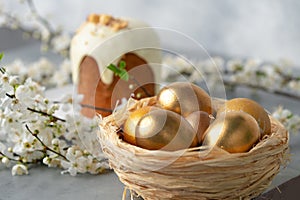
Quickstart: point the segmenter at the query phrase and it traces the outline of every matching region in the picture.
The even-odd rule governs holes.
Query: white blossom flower
[[[201,71],[203,73],[213,74],[217,74],[221,72],[222,71],[224,71],[225,67],[223,67],[224,63],[225,62],[223,58],[219,57],[212,57],[210,58],[205,60],[199,63],[201,64],[198,65],[202,66],[199,71]]]
[[[13,176],[18,175],[27,175],[28,173],[28,169],[25,165],[21,164],[17,164],[12,167],[12,171],[11,172]]]
[[[172,76],[178,76],[180,73],[185,72],[192,72],[193,70],[193,66],[188,62],[182,58],[180,57],[166,56],[163,60],[161,66],[162,71],[161,75],[164,80]]]
[[[50,159],[47,155],[46,157],[44,157],[42,162],[44,163],[42,164],[49,165],[51,161],[51,157]]]
[[[0,102],[0,106],[3,110],[4,112],[6,108],[11,107],[12,107],[12,99],[10,98],[11,97],[5,96],[1,98]]]
[[[22,60],[18,59],[17,59],[12,62],[13,63],[8,64],[6,68],[8,74],[9,73],[11,75],[17,75],[18,78],[20,83],[23,83],[28,76],[28,70],[29,66],[26,66]]]
[[[65,137],[69,140],[75,139],[75,141],[79,141],[78,138],[78,133],[84,131],[86,127],[85,128],[84,120],[83,122],[84,117],[76,113],[72,114],[74,115],[68,115],[66,116],[66,120],[70,125],[69,130],[68,128],[69,132],[70,133],[66,133]]]
[[[55,72],[51,80],[52,85],[56,85],[60,87],[66,85],[70,83],[70,73],[63,72],[62,70],[60,71]]]
[[[50,82],[52,85],[60,87],[69,84],[71,81],[71,76],[72,70],[71,63],[69,59],[64,59],[62,63],[61,63],[59,67],[54,73],[51,79],[50,78]]]
[[[228,61],[226,65],[228,71],[230,72],[234,72],[238,71],[243,70],[243,63],[241,59],[232,59]]]
[[[5,132],[13,134],[12,130],[18,130],[22,129],[22,124],[19,120],[22,115],[21,113],[17,112],[10,112],[8,111],[10,110],[6,109],[3,114],[3,117],[5,118],[1,118],[1,126],[2,130],[7,131]]]
[[[300,80],[291,80],[293,81],[289,81],[288,85],[288,89],[298,93],[299,95],[300,93]]]
[[[51,144],[54,146],[59,146],[60,142],[61,141],[57,138],[53,138],[55,139],[52,139]]]
[[[25,151],[20,155],[26,160],[24,161],[31,162],[35,162],[40,160],[45,156],[43,152],[36,149],[32,151]]]
[[[253,59],[249,58],[251,59],[247,59],[244,64],[244,71],[246,72],[250,72],[257,71],[259,69],[261,64],[262,64],[262,60],[257,58],[255,59],[251,58]]]
[[[70,44],[71,40],[71,39],[70,35],[64,34],[58,36],[54,38],[53,37],[52,44],[54,48],[54,51],[59,52],[63,50],[68,48]]]
[[[40,60],[34,63],[32,63],[28,70],[28,76],[30,77],[34,80],[38,82],[45,81],[49,81],[51,74],[53,74],[55,71],[56,70],[54,64],[47,59],[45,58],[41,58]]]
[[[64,59],[60,65],[59,70],[60,70],[66,73],[66,74],[70,74],[72,71],[72,67],[70,59]]]
[[[40,151],[36,151],[34,150],[39,150],[43,149],[43,148],[42,144],[38,142],[36,138],[31,135],[31,134],[27,132],[23,132],[23,133],[19,135],[19,138],[15,144],[15,145],[13,148],[13,152],[19,155],[20,155],[24,156],[28,154],[28,156],[32,157],[32,159],[30,157],[30,160],[35,160],[35,159],[40,157],[42,155]],[[38,153],[33,153],[33,152],[37,152]]]
[[[6,145],[4,144],[0,141],[0,152],[4,152],[5,148],[6,150]]]
[[[49,41],[50,37],[50,33],[51,34],[49,30],[45,28],[41,28],[41,40],[45,42]]]
[[[48,59],[46,58],[42,58],[37,61],[32,63],[30,63],[25,65],[23,61],[19,59],[18,59],[7,65],[7,72],[10,74],[14,75],[18,75],[19,81],[21,83],[25,81],[27,77],[29,77],[33,80],[47,87],[61,86],[64,85],[69,84],[71,81],[70,76],[71,78],[71,70],[72,70],[70,61],[69,59],[65,59],[60,65],[58,69],[56,68],[56,64],[55,64]]]
[[[97,117],[92,118],[94,119],[89,119],[85,118],[84,120],[85,120],[83,124],[85,124],[85,128],[81,128],[79,132],[78,130],[78,136],[80,140],[80,143],[77,145],[79,145],[88,152],[96,158],[99,159],[103,158],[103,155],[101,150],[100,152],[101,147],[99,142],[97,138],[97,132],[99,128],[98,126],[99,122],[99,118]]]
[[[43,164],[47,165],[49,167],[61,167],[61,159],[58,158],[57,155],[55,157],[47,156],[43,158]]]
[[[31,78],[26,81],[26,84],[22,85],[19,86],[16,90],[16,94],[15,94],[17,99],[20,99],[22,101],[26,98],[34,96],[31,94],[34,94],[36,87],[29,88],[31,87],[28,86],[28,82],[32,82]],[[22,96],[27,96],[25,97]]]
[[[82,153],[78,147],[74,146],[72,146],[67,150],[66,157],[69,160],[67,161],[63,160],[61,163],[63,168],[68,169],[62,173],[68,172],[71,174],[69,175],[75,176],[78,172],[82,172],[84,171],[83,168],[84,163],[85,165],[84,158],[82,158],[83,153]]]
[[[1,160],[2,164],[3,164],[7,167],[9,167],[11,163],[10,161],[7,157],[3,157]]]
[[[272,116],[276,119],[280,121],[290,132],[297,133],[300,129],[300,116],[298,115],[293,114],[291,111],[280,106],[273,112]]]
[[[9,94],[13,94],[14,89],[13,86],[10,85],[10,81],[11,77],[6,74],[5,74],[1,76],[0,85],[2,92],[1,91],[1,96],[5,96],[3,94],[7,93]]]
[[[74,113],[78,113],[80,112],[82,108],[80,104],[81,103],[83,99],[83,95],[79,94],[65,94],[60,101],[62,105],[62,107],[61,107],[64,112],[72,111]]]

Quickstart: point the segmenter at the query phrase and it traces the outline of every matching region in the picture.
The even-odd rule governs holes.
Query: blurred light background
[[[300,1],[296,0],[255,0],[249,1],[243,0],[239,1],[235,0],[176,0],[125,0],[100,0],[96,1],[90,0],[61,0],[57,1],[43,0],[34,0],[35,3],[41,15],[46,16],[54,25],[61,25],[68,31],[73,33],[85,19],[88,14],[93,13],[105,13],[117,16],[126,16],[140,19],[147,22],[152,26],[173,29],[183,33],[193,38],[200,43],[211,53],[215,55],[221,55],[232,57],[253,57],[275,62],[281,59],[286,59],[300,67]],[[2,5],[15,12],[25,12],[24,5],[19,5],[17,0],[3,0]],[[190,48],[182,43],[182,48]]]

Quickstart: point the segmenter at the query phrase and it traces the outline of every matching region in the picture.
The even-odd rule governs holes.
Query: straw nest
[[[154,97],[144,99],[140,101],[130,100],[126,108],[124,108],[103,119],[100,124],[100,130],[98,134],[98,138],[102,146],[102,149],[108,158],[110,165],[127,188],[134,191],[145,200],[152,200],[173,199],[177,200],[208,199],[251,199],[257,196],[267,189],[275,175],[279,172],[281,166],[286,164],[288,157],[288,133],[284,127],[277,121],[271,117],[272,129],[272,134],[261,139],[261,141],[247,153],[240,153],[230,154],[220,149],[215,148],[209,149],[202,147],[193,148],[171,152],[163,151],[153,151],[140,148],[129,144],[123,141],[118,133],[122,124],[124,123],[130,112],[142,107],[155,104],[156,99]],[[217,109],[224,101],[218,100],[214,100],[214,105]]]

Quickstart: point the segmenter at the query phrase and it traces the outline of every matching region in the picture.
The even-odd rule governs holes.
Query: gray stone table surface
[[[0,166],[0,200],[21,200],[30,199],[34,200],[45,199],[60,200],[58,199],[71,200],[79,200],[83,199],[90,200],[114,200],[121,199],[123,191],[123,186],[114,172],[110,172],[100,175],[90,175],[86,174],[73,177],[67,174],[61,175],[61,169],[56,169],[39,166],[30,169],[30,174],[26,176],[12,176],[10,170]],[[0,45],[0,52],[5,51],[5,59],[2,63],[8,63],[17,58],[21,58],[29,62],[37,59],[41,56],[39,50],[39,44],[33,40],[24,41],[19,39],[20,35],[13,35],[16,33],[0,29]],[[300,115],[300,102],[295,100],[261,92],[256,92],[254,96],[250,90],[243,88],[239,88],[235,91],[226,93],[228,98],[237,97],[250,97],[260,103],[266,108],[271,111],[278,105],[282,105]],[[287,167],[280,172],[275,178],[270,189],[296,176],[300,175],[300,133],[296,134],[290,134],[290,138],[291,160]],[[58,63],[58,59],[54,54],[49,53],[44,55]],[[47,92],[51,96],[62,93],[55,90]],[[72,86],[67,86],[61,90],[72,91]]]
[[[86,174],[73,177],[68,174],[62,175],[60,169],[41,167],[30,168],[30,174],[25,176],[12,176],[10,170],[5,168],[0,168],[0,200],[41,200],[45,199],[58,200],[114,200],[121,199],[123,191],[123,185],[118,180],[117,176],[112,172],[99,175],[90,175]]]

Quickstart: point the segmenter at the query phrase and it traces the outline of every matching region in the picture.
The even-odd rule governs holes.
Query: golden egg
[[[244,112],[240,111],[233,111],[231,112],[224,113],[217,117],[215,121],[212,123],[204,134],[204,139],[203,144],[212,147],[217,146],[225,150],[230,153],[237,153],[246,152],[250,150],[259,139],[260,135],[260,130],[258,125],[255,119],[250,115]]]
[[[199,87],[191,83],[185,82],[176,82],[162,88],[159,92],[157,96],[157,102],[158,106],[164,109],[170,110],[179,114],[185,117],[191,113],[197,111],[202,111],[206,112],[210,115],[212,112],[211,99],[209,95],[205,91]]]
[[[157,109],[148,113],[141,118],[137,125],[135,130],[136,136],[136,145],[143,148],[151,150],[160,150],[173,151],[197,146],[198,142],[197,140],[196,133],[192,127],[183,117],[176,113],[168,110]]]
[[[155,107],[148,106],[138,109],[131,113],[130,114],[126,121],[125,121],[123,129],[123,139],[127,142],[131,144],[136,145],[135,132],[136,127],[139,121],[143,116],[151,111],[151,110],[156,109],[158,109]]]
[[[196,111],[192,113],[185,118],[190,124],[193,127],[197,134],[197,138],[200,145],[201,144],[203,140],[203,137],[204,133],[209,126],[210,124],[211,119],[208,113],[207,113],[203,111]]]
[[[217,113],[217,116],[224,112],[233,111],[243,111],[249,114],[255,118],[258,123],[260,128],[261,136],[272,133],[271,132],[271,123],[268,114],[263,107],[256,102],[250,99],[244,98],[237,98],[227,101],[224,105],[224,106],[219,109]]]

